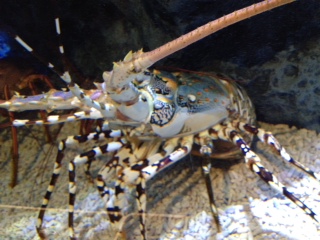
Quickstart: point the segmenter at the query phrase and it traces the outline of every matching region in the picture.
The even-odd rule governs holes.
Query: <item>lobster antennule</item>
[[[173,53],[186,47],[199,40],[228,26],[277,7],[293,2],[294,0],[265,0],[265,1],[258,3],[252,5],[236,11],[232,13],[210,22],[184,35],[149,52],[144,53],[140,50],[134,53],[130,51],[124,59],[124,61],[114,63],[113,70],[110,72],[103,75],[108,91],[116,102],[129,102],[138,97],[138,93],[133,85],[128,85],[137,77],[142,76],[141,73],[147,68],[151,66],[158,61],[168,56]],[[117,96],[121,91],[121,97]]]

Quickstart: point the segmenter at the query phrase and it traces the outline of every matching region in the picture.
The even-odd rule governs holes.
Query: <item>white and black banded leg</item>
[[[141,235],[145,240],[145,218],[144,213],[146,208],[145,191],[145,180],[142,175],[141,171],[144,167],[148,165],[148,159],[138,161],[136,158],[133,165],[124,168],[125,164],[117,165],[116,170],[118,178],[115,184],[114,192],[110,192],[109,188],[104,187],[104,195],[108,194],[107,195],[108,199],[107,204],[107,210],[109,217],[110,221],[114,224],[118,231],[117,235],[121,237],[125,236],[125,234],[122,230],[124,218],[122,212],[126,205],[125,196],[125,186],[133,184],[136,186],[136,198],[138,207],[139,215],[140,227]],[[124,159],[119,159],[119,156],[115,156],[114,160],[123,162],[128,162],[130,161],[127,157]],[[122,155],[121,152],[124,148],[119,150],[118,154],[124,156],[129,156],[127,155]],[[135,158],[135,155],[131,153],[131,161]]]
[[[207,144],[201,146],[200,151],[201,155],[203,156],[202,161],[202,173],[205,180],[208,195],[209,199],[210,208],[217,228],[217,232],[221,232],[221,226],[218,213],[218,210],[214,200],[213,186],[212,185],[210,176],[211,166],[211,160],[210,156],[212,152],[213,147],[211,143],[208,142]]]
[[[264,167],[261,163],[260,157],[253,152],[248,145],[237,131],[233,128],[225,128],[221,130],[219,136],[223,139],[229,140],[230,141],[237,145],[244,155],[246,163],[251,171],[255,173],[264,181],[270,186],[274,189],[282,194],[289,199],[294,203],[313,219],[318,222],[317,215],[306,205],[300,200],[292,193],[288,191],[286,187],[280,182],[278,180],[275,176]]]
[[[110,220],[115,226],[117,229],[117,237],[124,237],[125,235],[122,228],[124,223],[125,218],[123,218],[123,214],[122,212],[126,205],[125,195],[124,180],[120,176],[118,180],[117,180],[114,192],[110,192],[110,189],[106,190],[109,198],[107,204],[107,210]],[[144,240],[146,239],[145,220],[146,198],[145,189],[146,185],[146,181],[143,177],[139,169],[132,169],[132,174],[135,170],[139,175],[135,182],[136,190],[136,198],[138,206],[140,229],[141,235]],[[143,168],[147,162],[145,159],[144,164],[139,165],[139,167]]]
[[[291,164],[292,164],[313,178],[319,181],[320,181],[320,176],[299,162],[295,160],[289,155],[285,149],[274,136],[271,132],[268,132],[261,128],[258,128],[254,126],[240,122],[239,125],[239,129],[245,131],[246,131],[255,135],[258,136],[259,140],[264,143],[270,146],[285,160]]]
[[[147,181],[153,177],[159,172],[165,168],[178,161],[189,154],[192,148],[193,142],[193,136],[186,136],[181,139],[180,143],[180,147],[173,151],[173,150],[178,144],[179,138],[170,139],[168,142],[168,147],[172,147],[174,148],[169,151],[167,151],[167,156],[163,157],[158,160],[152,160],[149,164],[149,165],[143,168],[142,171],[144,177]]]
[[[97,181],[98,189],[107,206],[107,210],[110,221],[116,228],[118,230],[117,235],[122,237],[126,235],[122,230],[123,222],[124,220],[122,211],[127,206],[124,194],[126,185],[136,185],[138,189],[142,189],[139,186],[141,178],[141,173],[135,168],[142,168],[146,165],[140,163],[145,162],[146,164],[149,160],[139,161],[149,155],[152,155],[158,151],[162,141],[161,140],[142,142],[136,142],[132,140],[116,152],[113,157],[99,172]],[[106,179],[116,175],[117,177],[115,184],[114,190],[105,185]],[[155,154],[157,157],[159,154]]]
[[[98,147],[96,147],[91,150],[81,154],[77,156],[71,161],[69,163],[69,168],[68,166],[69,172],[69,210],[68,217],[69,235],[70,239],[75,239],[74,228],[73,229],[74,211],[74,207],[76,192],[76,166],[79,165],[88,163],[89,161],[93,161],[95,158],[107,153],[117,151],[124,146],[125,142],[121,141],[123,140],[117,140],[119,141],[114,141]]]
[[[69,147],[82,143],[92,140],[97,140],[103,138],[117,138],[122,136],[122,132],[117,130],[113,131],[114,130],[108,130],[102,131],[98,130],[95,132],[81,136],[80,135],[76,136],[70,136],[63,140],[61,140],[58,146],[58,151],[55,162],[53,171],[50,182],[45,195],[42,202],[41,209],[39,212],[36,228],[39,236],[41,239],[45,239],[46,236],[42,228],[43,218],[50,199],[52,193],[54,189],[59,176],[60,175],[61,165],[64,155],[64,150]]]
[[[118,151],[114,152],[114,156],[100,169],[97,178],[97,186],[100,196],[105,200],[103,201],[108,202],[110,189],[106,186],[106,181],[110,179],[117,179],[117,177],[119,173],[123,168],[128,167],[133,164],[137,162],[137,158],[136,157],[133,153],[132,146],[130,142],[127,142],[125,146],[124,146]],[[112,219],[111,222],[113,222]],[[111,219],[110,215],[109,216]]]
[[[109,200],[107,209],[111,220],[118,225],[118,232],[119,236],[123,236],[122,228],[123,220],[121,213],[125,205],[124,199],[125,185],[136,185],[136,198],[139,214],[140,230],[142,238],[146,239],[145,217],[146,205],[147,202],[146,197],[146,182],[157,174],[158,172],[181,159],[189,153],[191,149],[193,141],[193,136],[183,138],[181,145],[178,149],[174,150],[178,145],[179,138],[167,140],[161,149],[162,153],[158,151],[155,154],[154,151],[148,153],[148,155],[145,159],[139,160],[137,159],[135,164],[131,164],[131,166],[127,167],[120,171],[120,174],[116,183],[114,195]],[[134,149],[134,155],[140,155],[135,153],[140,149]]]
[[[114,157],[111,158],[105,165],[104,167],[100,169],[97,177],[96,182],[97,188],[101,198],[105,200],[106,203],[109,199],[109,189],[106,184],[105,181],[106,178],[110,175],[114,175],[116,171],[116,169],[118,165],[118,161],[114,159]]]
[[[140,230],[143,239],[147,239],[146,236],[146,226],[145,228],[146,216],[145,217],[147,201],[146,196],[146,182],[160,172],[160,171],[182,159],[189,154],[192,148],[193,140],[193,136],[188,136],[181,139],[180,148],[176,149],[179,143],[179,138],[170,139],[166,142],[163,148],[165,152],[163,155],[159,153],[153,155],[147,158],[147,160],[143,161],[136,165],[130,168],[132,171],[136,171],[139,175],[136,186],[136,199],[138,207],[139,214]]]
[[[47,238],[42,228],[43,220],[45,212],[46,209],[50,200],[50,198],[56,184],[58,178],[60,174],[61,167],[61,163],[64,156],[63,152],[66,148],[65,144],[65,140],[62,140],[59,144],[58,151],[54,165],[54,169],[51,178],[50,182],[45,195],[42,202],[41,208],[39,212],[36,227],[37,232],[41,240],[42,239],[47,239]]]
[[[131,163],[136,162],[136,158],[133,153],[132,146],[129,141],[127,144],[117,151],[114,152],[114,156],[100,169],[98,174],[96,183],[100,196],[106,204],[106,209],[111,223],[114,224],[119,222],[121,218],[121,214],[119,214],[120,208],[114,206],[115,194],[115,190],[106,185],[106,181],[110,179],[117,179],[117,177],[124,167],[129,167]],[[119,229],[121,227],[115,226]]]

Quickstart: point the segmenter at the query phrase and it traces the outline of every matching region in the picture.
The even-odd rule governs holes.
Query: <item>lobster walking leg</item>
[[[17,129],[16,127],[12,125],[11,128],[11,133],[13,141],[12,146],[12,174],[10,186],[13,188],[17,183],[18,179],[18,174],[19,154],[19,149],[18,144]],[[6,100],[10,100],[9,86],[7,85],[5,85],[4,90]],[[15,117],[14,116],[13,112],[9,111],[8,110],[10,121],[10,123],[14,122]]]
[[[14,123],[16,119],[15,118],[13,114],[13,112],[9,111],[10,122],[12,125],[11,127],[13,143],[12,152],[13,163],[12,178],[10,186],[13,187],[17,184],[18,179],[18,170],[19,152],[18,145],[17,130],[13,123]],[[24,86],[23,84],[27,84],[32,91],[32,95],[36,95],[37,93],[33,82],[37,79],[39,79],[47,84],[50,89],[54,88],[48,77],[38,74],[31,74],[33,75],[29,75],[25,80],[24,78],[23,82],[19,85]],[[49,126],[48,125],[44,125],[44,130],[46,135],[47,141],[47,142],[51,143],[52,142],[52,138],[49,130]],[[9,88],[6,84],[4,90],[6,100],[9,100],[10,98]],[[40,114],[43,121],[47,120],[47,114],[44,110],[40,110]]]
[[[193,136],[189,136],[183,138],[181,142],[181,147],[174,151],[174,149],[178,144],[179,138],[170,139],[164,144],[163,149],[166,153],[160,154],[161,153],[150,154],[146,159],[138,161],[138,162],[130,167],[123,169],[122,173],[119,177],[116,183],[115,190],[115,199],[110,199],[108,206],[108,210],[111,214],[111,219],[116,219],[120,220],[118,213],[123,209],[123,195],[124,191],[123,184],[124,182],[136,185],[136,199],[138,207],[139,214],[140,228],[141,235],[145,240],[146,238],[145,217],[146,205],[147,202],[145,189],[146,187],[146,182],[154,176],[163,169],[176,162],[180,160],[190,152],[192,144]],[[121,223],[118,231],[121,233]]]
[[[263,129],[252,126],[248,124],[239,123],[240,130],[246,131],[251,133],[257,135],[260,141],[272,147],[283,159],[297,167],[304,172],[310,176],[318,181],[320,181],[320,176],[299,162],[295,160],[289,155],[285,149],[273,135],[271,132],[267,132]]]
[[[206,185],[208,195],[209,199],[210,209],[217,227],[217,231],[220,232],[222,231],[220,222],[218,214],[218,210],[216,205],[214,199],[213,189],[210,176],[211,166],[211,161],[210,156],[212,152],[212,147],[208,145],[203,145],[200,150],[200,152],[203,156],[202,163],[202,173],[204,177]]]
[[[176,150],[172,152],[167,156],[159,160],[153,162],[153,163],[142,169],[142,172],[147,181],[148,180],[155,176],[155,175],[163,169],[178,161],[184,157],[188,154],[189,154],[192,148],[193,140],[193,136],[187,136],[182,139],[181,143],[181,147]],[[178,140],[176,139],[171,139],[174,140]]]
[[[138,162],[138,160],[133,147],[134,143],[132,142],[127,142],[119,151],[115,151],[113,156],[99,171],[97,178],[97,187],[100,195],[104,200],[106,203],[110,200],[109,195],[110,189],[106,186],[106,181],[113,179],[115,179],[123,170],[123,169],[131,166]],[[112,214],[109,214],[109,219],[110,217],[111,222],[114,222]],[[113,210],[108,209],[112,212]]]
[[[318,222],[317,215],[306,205],[290,192],[287,189],[275,176],[264,167],[261,163],[260,157],[253,152],[248,145],[241,136],[236,130],[235,128],[229,127],[224,127],[226,128],[221,128],[218,134],[227,140],[232,141],[236,145],[237,145],[244,155],[246,163],[252,172],[256,173],[259,177],[275,190],[282,194],[289,199],[294,203],[313,219]]]
[[[122,185],[115,190],[106,185],[106,182],[110,177],[114,179],[115,175],[120,176],[122,171],[124,167],[128,167],[138,161],[133,150],[133,146],[130,142],[126,143],[127,144],[117,151],[115,153],[111,160],[108,161],[106,165],[102,168],[100,170],[97,177],[97,187],[101,197],[106,204],[106,209],[111,223],[114,224],[117,231],[117,235],[122,237],[125,235],[122,231],[122,210],[125,205],[128,205],[123,201],[125,200],[124,191],[118,191],[123,187]],[[118,195],[116,196],[116,190]],[[115,183],[117,186],[118,182]]]
[[[75,175],[76,165],[85,164],[93,160],[97,157],[102,155],[103,154],[116,151],[123,147],[124,143],[120,140],[118,141],[114,141],[98,147],[96,147],[89,151],[81,154],[77,156],[71,161],[70,161],[68,169],[69,169],[69,219],[69,224],[68,222],[69,228],[69,235],[70,239],[75,239],[75,236],[73,226],[74,211],[74,207],[76,192],[76,186]]]
[[[92,133],[81,136],[71,136],[59,142],[58,151],[56,158],[53,171],[50,182],[45,195],[42,202],[41,209],[39,212],[38,219],[36,227],[38,234],[41,239],[45,239],[46,236],[42,228],[44,214],[49,202],[52,193],[56,184],[58,178],[60,174],[61,167],[61,163],[63,159],[64,155],[64,150],[68,147],[73,146],[77,144],[86,142],[90,140],[97,140],[103,138],[114,138],[121,137],[122,133],[119,131],[107,130],[101,132],[99,128],[96,132]],[[92,152],[90,151],[88,152],[77,156],[74,160],[70,162],[69,167],[69,171],[71,175],[68,177],[72,179],[72,174],[75,175],[74,170],[70,169],[74,164],[74,162],[79,162],[81,159],[83,163],[84,162],[92,161],[92,157],[98,156],[94,155],[90,158]],[[70,188],[70,201],[74,203],[74,198],[73,184],[69,184]],[[69,212],[69,223],[71,222],[73,226],[73,220],[74,219],[70,220],[70,216],[74,217],[73,216],[73,210],[71,215]],[[73,209],[73,204],[69,208]],[[70,231],[74,232],[72,227]],[[72,182],[74,184],[74,176]]]

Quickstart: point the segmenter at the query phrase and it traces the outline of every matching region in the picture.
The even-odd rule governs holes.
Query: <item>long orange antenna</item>
[[[292,2],[296,0],[266,0],[262,2],[257,3],[224,16],[218,19],[212,21],[172,41],[152,51],[145,53],[139,57],[147,61],[143,63],[139,61],[139,65],[145,68],[149,67],[156,62],[172,54],[173,53],[186,47],[197,41],[202,39],[216,32],[233,24],[241,21],[264,12]]]
[[[114,101],[119,102],[129,102],[136,101],[139,94],[136,88],[130,83],[143,71],[158,61],[175,52],[184,48],[197,41],[206,37],[207,36],[231,25],[274,8],[293,2],[295,0],[266,0],[236,11],[232,13],[210,22],[154,50],[145,53],[141,50],[135,53],[129,52],[123,61],[114,63],[113,71],[109,72],[104,72],[103,76],[109,93]]]

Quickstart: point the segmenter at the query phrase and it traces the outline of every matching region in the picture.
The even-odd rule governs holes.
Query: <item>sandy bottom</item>
[[[211,175],[216,201],[219,208],[222,224],[223,232],[217,235],[216,228],[213,222],[209,207],[205,184],[201,176],[199,165],[195,159],[188,158],[165,170],[149,182],[147,188],[148,197],[147,216],[147,239],[183,239],[187,240],[198,239],[320,239],[320,226],[302,211],[287,199],[273,190],[247,169],[244,163],[235,164],[227,170],[212,168]],[[56,144],[45,144],[42,127],[23,128],[19,129],[20,152],[19,169],[19,184],[13,189],[9,188],[11,171],[11,135],[9,129],[1,130],[0,163],[1,188],[0,199],[0,210],[1,218],[0,239],[38,239],[35,229],[38,210],[49,181],[57,149]],[[84,174],[82,167],[78,167],[77,175],[78,191],[76,202],[75,230],[79,239],[114,239],[117,231],[110,225],[107,214],[104,210],[104,203],[100,198],[94,184],[90,183]],[[261,143],[257,143],[254,150],[261,158],[265,166],[278,177],[280,181],[284,184],[320,216],[320,184],[273,154],[270,149]],[[316,172],[320,173],[320,136],[313,131],[302,129],[290,128],[286,125],[273,125],[260,123],[263,128],[273,132],[278,139],[293,157]],[[62,173],[49,205],[50,209],[45,216],[45,230],[50,239],[68,239],[67,222],[68,194],[67,163],[80,150],[71,150],[66,152]],[[127,234],[127,239],[140,239],[138,219],[135,213],[128,217],[124,227]],[[57,137],[57,141],[78,132],[78,125],[69,123],[64,125]],[[103,164],[103,160],[95,162],[92,167],[93,176],[97,171]]]

